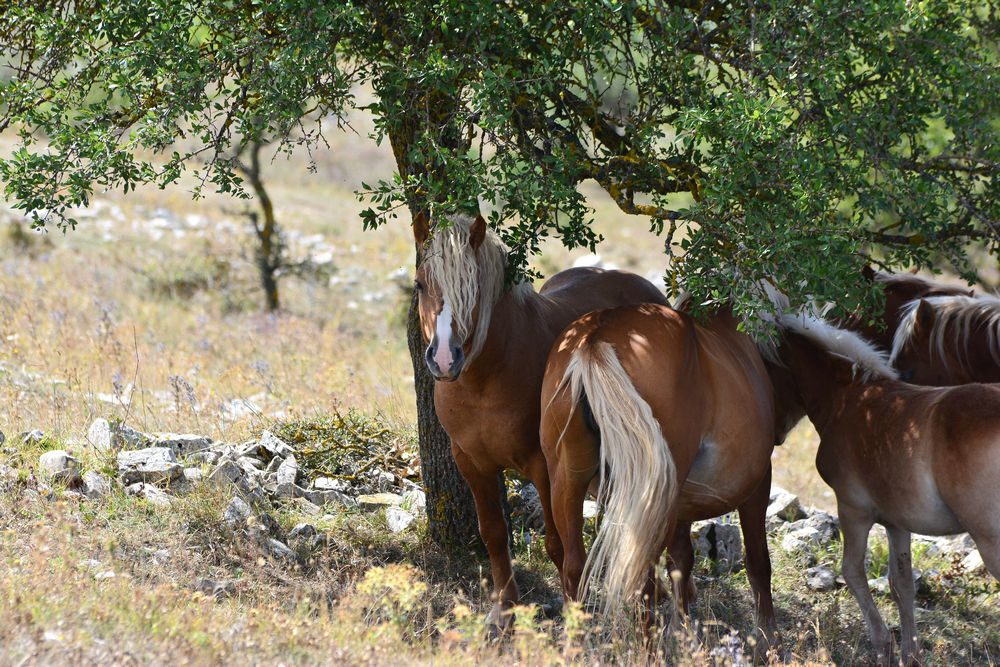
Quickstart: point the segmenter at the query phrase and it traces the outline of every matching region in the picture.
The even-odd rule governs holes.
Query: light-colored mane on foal
[[[856,370],[861,372],[863,380],[882,378],[896,379],[899,375],[891,365],[887,354],[854,332],[839,328],[816,316],[804,313],[788,313],[780,316],[777,321],[782,328],[800,334],[832,354],[852,362]]]
[[[1000,298],[984,295],[973,297],[963,296],[935,296],[922,298],[934,311],[935,319],[928,337],[928,345],[947,365],[946,342],[956,350],[967,348],[971,332],[975,326],[982,326],[986,331],[989,349],[994,360],[1000,363]],[[921,300],[917,299],[906,304],[901,310],[901,320],[894,336],[890,359],[893,364],[914,336],[917,310]],[[957,329],[946,338],[946,329],[953,324]]]
[[[451,219],[453,226],[435,231],[424,254],[424,260],[431,278],[441,291],[445,302],[450,308],[456,333],[465,341],[473,334],[469,351],[466,355],[466,364],[470,364],[482,349],[488,332],[494,307],[504,290],[507,250],[496,233],[487,226],[484,240],[474,253],[470,245],[470,229],[476,220],[473,216],[458,215]],[[523,300],[533,289],[530,283],[520,283],[511,290],[516,299]],[[473,317],[478,305],[478,320],[473,333]]]

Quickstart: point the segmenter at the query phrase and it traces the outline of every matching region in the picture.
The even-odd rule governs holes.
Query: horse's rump
[[[650,566],[657,559],[677,515],[680,483],[686,480],[700,451],[704,455],[710,480],[719,482],[721,490],[693,479],[687,493],[723,503],[726,512],[744,500],[767,470],[773,437],[773,410],[770,400],[770,383],[755,347],[745,335],[736,333],[735,320],[723,318],[721,331],[700,327],[687,315],[665,307],[648,304],[593,312],[568,326],[552,348],[543,393],[543,435],[547,427],[559,437],[542,438],[549,465],[573,466],[574,456],[581,459],[580,467],[602,471],[601,497],[606,500],[605,517],[584,568],[584,584],[604,583],[606,605],[617,607],[639,588]],[[594,446],[590,434],[567,433],[572,418],[585,399],[589,402],[600,433],[599,464],[591,461]],[[742,461],[737,475],[719,474],[738,451],[752,458],[759,449],[759,461]],[[743,484],[734,490],[726,479],[731,477]]]

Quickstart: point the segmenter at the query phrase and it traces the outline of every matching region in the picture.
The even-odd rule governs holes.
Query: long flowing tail
[[[604,502],[604,517],[583,570],[581,591],[584,599],[602,588],[605,594],[601,605],[606,609],[617,609],[643,586],[649,567],[659,556],[670,510],[679,489],[674,461],[667,443],[648,403],[639,395],[611,345],[603,341],[592,345],[584,345],[573,353],[557,393],[568,387],[572,404],[580,405],[581,393],[585,393],[601,435],[599,496]]]

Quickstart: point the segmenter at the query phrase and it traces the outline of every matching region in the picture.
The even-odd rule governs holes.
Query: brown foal
[[[806,412],[821,436],[816,468],[835,493],[844,541],[842,572],[866,619],[880,664],[892,663],[892,638],[874,603],[863,568],[868,534],[874,521],[884,525],[890,542],[890,591],[899,609],[902,634],[901,655],[905,664],[920,658],[914,615],[914,584],[911,573],[910,532],[942,536],[967,531],[975,539],[989,572],[1000,579],[1000,387],[978,384],[942,388],[920,387],[898,381],[885,355],[855,334],[808,316],[786,315],[778,320],[785,335],[776,363],[768,363],[776,387],[785,388],[778,394],[779,412]]]

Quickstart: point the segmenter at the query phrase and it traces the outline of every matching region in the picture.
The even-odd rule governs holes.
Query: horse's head
[[[886,348],[891,345],[894,333],[899,325],[906,305],[918,299],[937,296],[974,296],[974,291],[970,288],[938,283],[916,275],[915,271],[892,273],[878,272],[867,266],[862,270],[863,278],[872,283],[880,283],[884,289],[885,306],[882,318],[886,324],[884,329],[864,326],[851,328],[858,330],[862,335]]]
[[[924,385],[942,385],[941,351],[932,350],[932,335],[936,318],[933,307],[924,299],[917,299],[905,308],[901,323],[893,342],[891,361],[898,370],[903,381]]]
[[[892,362],[900,371],[901,379],[916,384],[936,386],[963,384],[974,382],[990,383],[1000,381],[1000,299],[984,295],[975,297],[950,295],[918,299],[903,307],[900,324],[892,345]]]
[[[425,354],[426,365],[437,380],[455,381],[482,348],[493,307],[503,286],[505,257],[498,238],[488,228],[483,217],[460,216],[453,220],[451,226],[433,230],[427,216],[421,213],[415,217],[413,226],[418,249],[418,264],[415,287],[418,293],[418,307],[423,338],[428,344]]]

